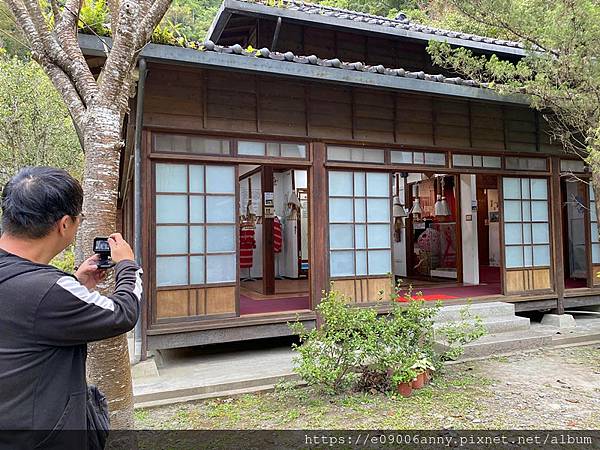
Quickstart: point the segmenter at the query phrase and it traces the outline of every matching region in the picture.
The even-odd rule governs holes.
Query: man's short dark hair
[[[56,222],[66,215],[75,217],[81,214],[83,201],[83,191],[79,182],[63,169],[47,167],[26,167],[13,176],[4,187],[1,200],[2,212],[2,231],[11,235],[34,239],[41,238],[49,234]]]

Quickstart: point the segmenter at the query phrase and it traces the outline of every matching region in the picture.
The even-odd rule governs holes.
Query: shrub
[[[455,358],[461,354],[463,345],[481,336],[483,327],[480,322],[474,321],[475,325],[467,328],[460,324],[452,324],[443,330],[450,345],[450,351],[438,355],[434,350],[434,319],[440,308],[440,302],[434,306],[425,306],[423,300],[413,300],[411,291],[404,295],[407,303],[390,302],[390,312],[379,316],[376,307],[360,307],[351,304],[351,300],[334,289],[332,284],[330,291],[326,293],[316,310],[322,320],[322,327],[309,330],[301,323],[297,322],[290,325],[293,332],[299,334],[300,344],[293,346],[296,353],[294,360],[296,373],[310,385],[317,385],[326,392],[335,393],[350,387],[369,392],[389,390],[398,378],[424,370],[439,368],[444,361]],[[460,313],[465,322],[470,318],[467,307]]]

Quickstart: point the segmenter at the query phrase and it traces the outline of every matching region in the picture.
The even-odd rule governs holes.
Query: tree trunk
[[[116,210],[117,204],[121,138],[121,114],[117,108],[96,107],[89,111],[84,133],[85,164],[83,185],[84,195],[83,211],[85,215],[85,220],[77,236],[77,259],[79,263],[92,254],[93,239],[97,236],[106,237],[116,231]],[[89,382],[97,385],[107,397],[111,420],[111,429],[133,429],[133,398],[129,355],[126,334],[88,345],[87,377]],[[109,277],[105,283],[99,285],[99,291],[105,294],[110,294],[114,288],[114,277]]]

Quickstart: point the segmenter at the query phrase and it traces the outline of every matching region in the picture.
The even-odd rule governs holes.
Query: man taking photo
[[[82,220],[83,192],[80,183],[63,170],[45,167],[24,168],[5,185],[1,198],[2,228],[0,244],[0,430],[21,430],[9,438],[7,433],[0,433],[0,448],[74,448],[72,434],[66,446],[64,430],[87,430],[86,414],[86,359],[88,342],[110,338],[125,333],[134,327],[139,315],[142,289],[141,270],[134,261],[134,255],[128,243],[117,232],[108,238],[116,277],[115,292],[107,297],[94,291],[96,285],[106,277],[106,271],[97,267],[97,254],[87,259],[73,276],[47,264],[72,243]],[[85,433],[80,433],[82,437],[79,448],[86,448]]]

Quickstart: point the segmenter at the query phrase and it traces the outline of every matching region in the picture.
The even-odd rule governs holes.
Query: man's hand
[[[129,244],[125,241],[120,233],[114,233],[109,236],[108,241],[109,245],[111,249],[111,257],[114,262],[117,263],[123,260],[135,260],[134,254]]]
[[[95,289],[97,284],[105,279],[107,275],[107,271],[102,269],[98,269],[97,264],[99,260],[99,255],[94,255],[82,263],[76,272],[75,275],[79,282],[89,290]]]

